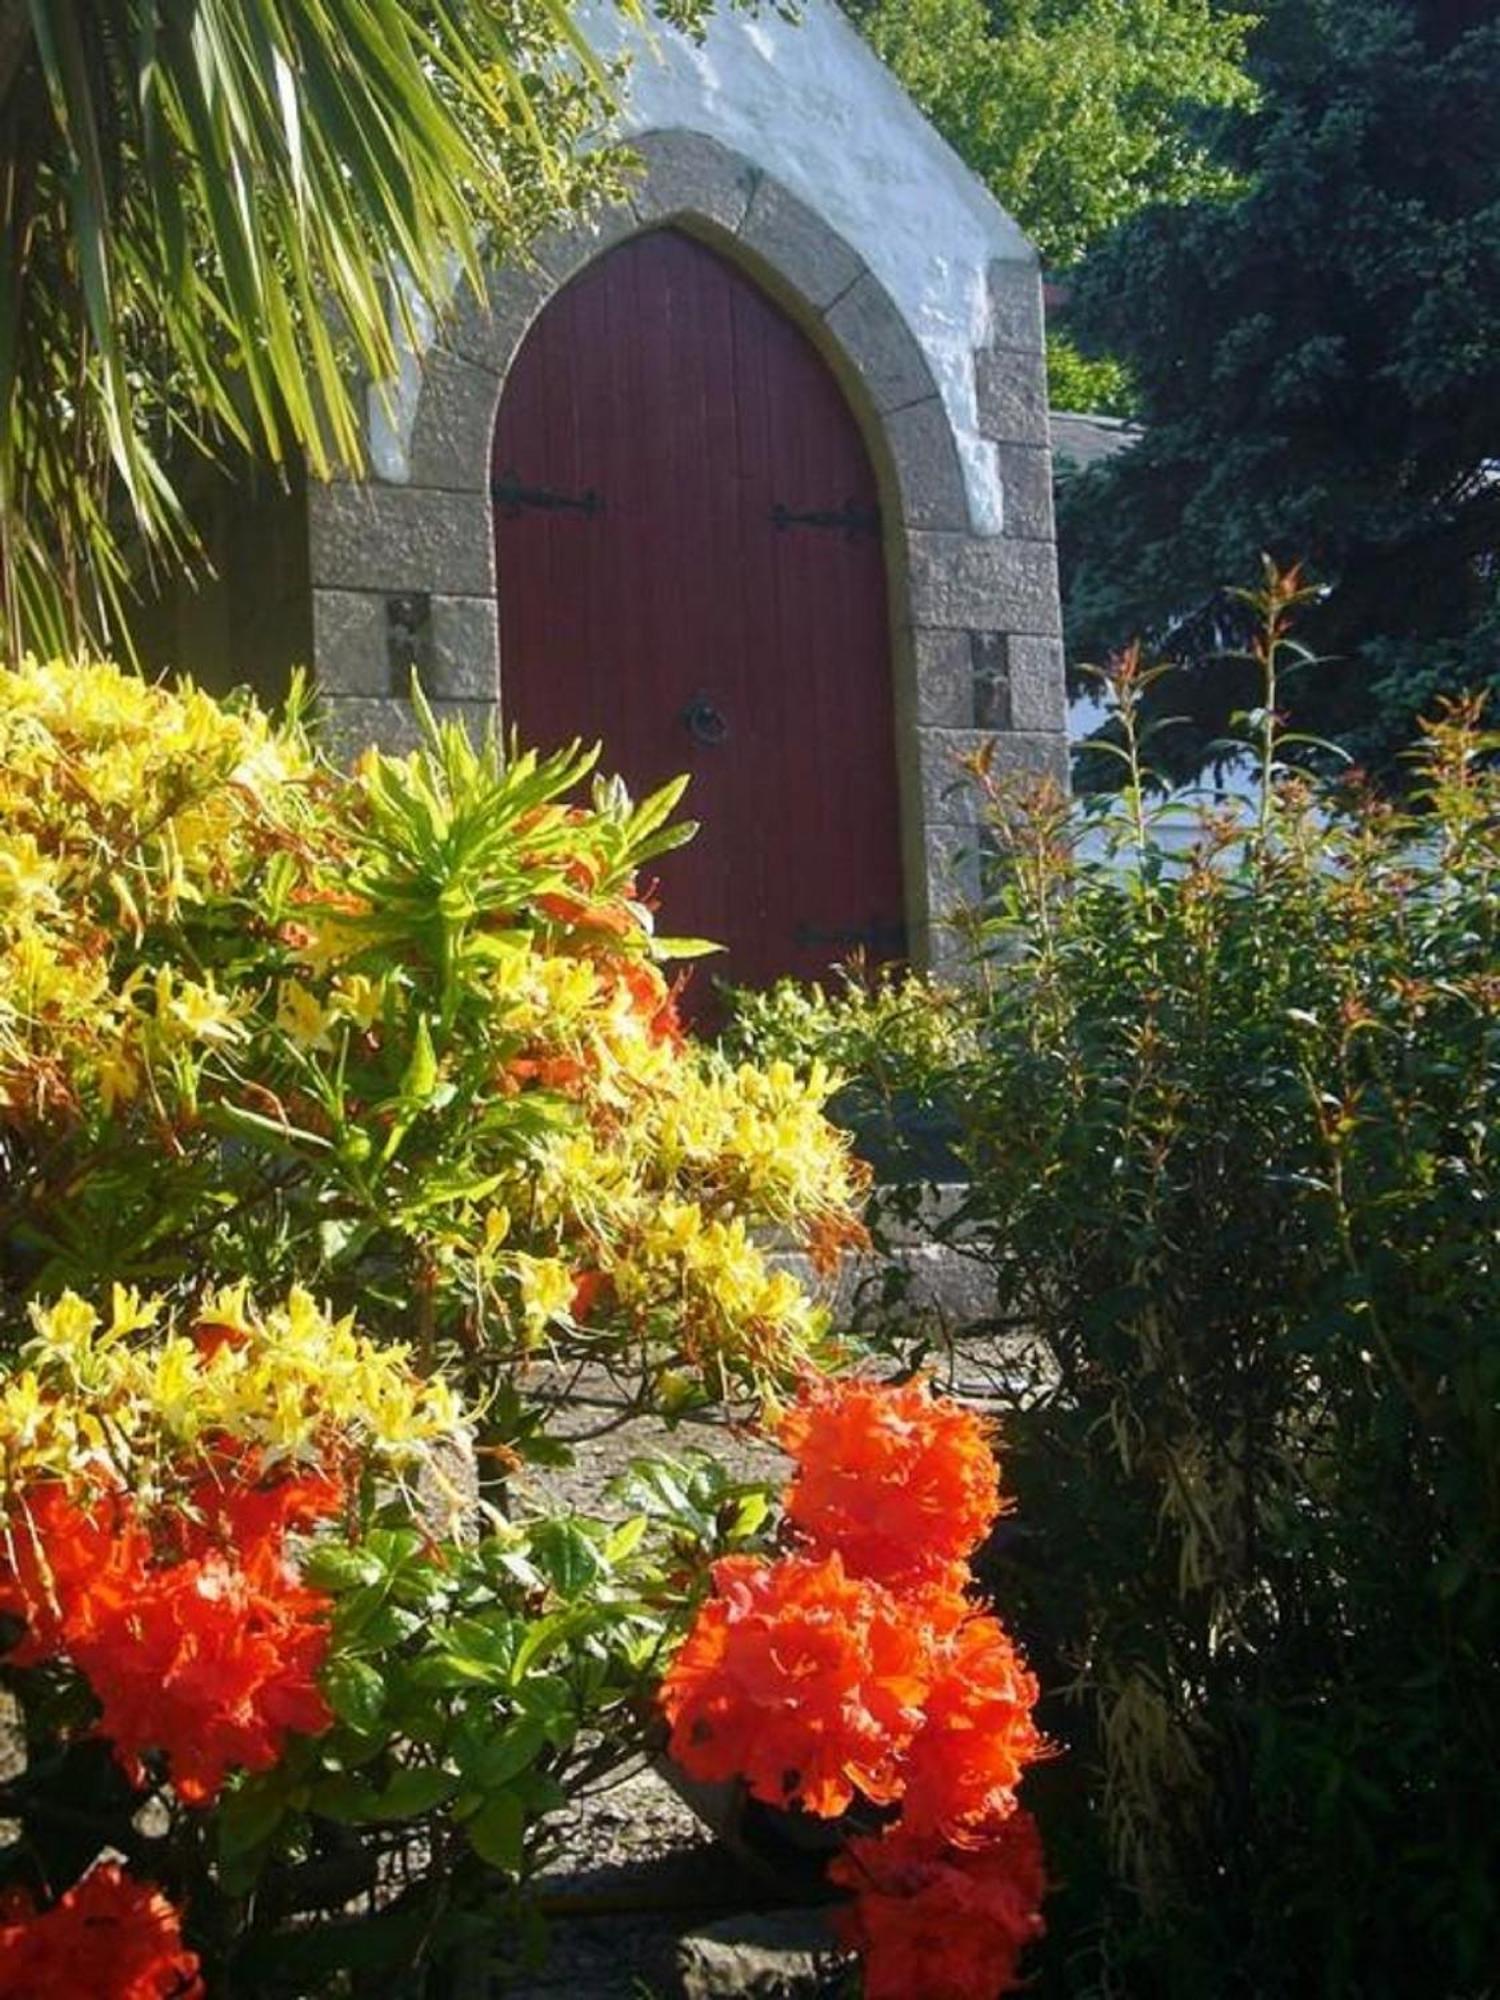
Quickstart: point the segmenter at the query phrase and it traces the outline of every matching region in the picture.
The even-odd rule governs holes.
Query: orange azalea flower
[[[106,1496],[88,1510],[78,1507],[61,1482],[46,1482],[30,1489],[19,1517],[8,1524],[0,1567],[0,1610],[22,1620],[28,1628],[12,1649],[9,1658],[19,1666],[34,1665],[68,1648],[71,1637],[88,1638],[135,1594],[141,1569],[150,1552],[150,1541],[123,1495]]]
[[[101,1862],[48,1909],[39,1913],[26,1897],[14,1897],[0,1914],[0,2000],[155,2000],[198,2000],[204,1991],[197,1957],[183,1946],[178,1911],[154,1885],[131,1879],[117,1863]]]
[[[174,1789],[187,1804],[211,1803],[231,1769],[265,1770],[280,1760],[288,1731],[315,1736],[333,1721],[316,1681],[327,1652],[326,1598],[291,1581],[278,1548],[267,1541],[240,1558],[217,1552],[146,1573],[135,1604],[94,1644],[69,1650],[102,1704],[99,1726],[135,1783],[145,1783],[144,1753],[164,1753]]]
[[[626,909],[614,903],[600,903],[557,892],[550,892],[535,897],[535,907],[551,920],[562,925],[594,928],[619,936],[631,936],[639,927],[636,918]]]
[[[981,1843],[991,1836],[996,1823],[1014,1811],[1016,1787],[1026,1766],[1043,1754],[1046,1746],[1031,1716],[1039,1686],[997,1618],[986,1614],[966,1617],[943,1646],[925,1705],[925,1720],[907,1757],[903,1824],[915,1834],[936,1834],[957,1845]]]
[[[644,1023],[651,1040],[680,1047],[685,1039],[676,1004],[682,981],[677,981],[670,989],[658,968],[648,960],[637,958],[618,958],[608,962],[610,970],[629,996],[633,1010]]]
[[[166,1754],[174,1787],[188,1804],[212,1800],[230,1769],[264,1770],[279,1760],[288,1730],[315,1735],[332,1721],[316,1681],[326,1656],[328,1598],[297,1583],[284,1549],[285,1534],[338,1510],[343,1489],[322,1475],[255,1483],[240,1469],[238,1478],[199,1482],[190,1492],[198,1519],[177,1519],[164,1560],[127,1497],[114,1495],[89,1507],[78,1506],[59,1484],[33,1490],[0,1568],[0,1608],[23,1618],[29,1630],[10,1656],[22,1666],[64,1654],[89,1683],[102,1709],[99,1726],[135,1783],[145,1781],[143,1758],[152,1750]]]
[[[952,1574],[952,1566],[970,1555],[1001,1511],[997,1469],[984,1420],[951,1400],[932,1396],[924,1382],[889,1386],[860,1380],[828,1381],[808,1380],[778,1429],[779,1441],[799,1466],[785,1501],[787,1516],[818,1550],[838,1550],[850,1572],[900,1588]]]
[[[222,1350],[236,1351],[246,1345],[249,1337],[242,1329],[205,1319],[194,1326],[191,1337],[198,1352],[205,1360],[211,1360]]]
[[[983,1848],[957,1850],[898,1825],[879,1837],[856,1838],[829,1867],[829,1879],[855,1892],[851,1903],[834,1912],[834,1925],[843,1942],[862,1954],[866,2000],[992,2000],[1019,1987],[1018,1964],[1023,1949],[1045,1929],[1039,1908],[1047,1887],[1037,1826],[1029,1813],[1017,1809]]]
[[[564,1095],[577,1095],[588,1080],[590,1073],[586,1065],[577,1058],[561,1054],[513,1057],[505,1066],[504,1076],[509,1084],[519,1087],[534,1080],[541,1089],[552,1090]]]
[[[322,1470],[266,1479],[257,1476],[255,1459],[247,1457],[240,1462],[233,1478],[203,1478],[190,1489],[190,1501],[201,1525],[195,1523],[185,1542],[186,1553],[199,1556],[216,1547],[253,1550],[268,1542],[278,1545],[288,1532],[303,1532],[340,1513],[347,1491],[340,1481]]]
[[[569,1316],[576,1322],[585,1323],[611,1282],[606,1273],[596,1269],[587,1269],[574,1272],[574,1284]]]
[[[878,1803],[894,1799],[901,1789],[900,1760],[919,1725],[930,1665],[925,1637],[891,1596],[875,1584],[849,1577],[835,1554],[823,1559],[792,1557],[770,1564],[748,1557],[728,1557],[713,1568],[715,1595],[705,1603],[664,1680],[659,1699],[672,1726],[670,1753],[692,1777],[710,1781],[742,1777],[753,1795],[771,1804],[833,1818],[848,1808],[857,1793]]]

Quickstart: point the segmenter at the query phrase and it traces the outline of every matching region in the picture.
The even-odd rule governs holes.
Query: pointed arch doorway
[[[685,808],[702,826],[695,842],[659,863],[663,930],[712,938],[727,948],[712,970],[739,983],[763,983],[785,973],[814,978],[858,948],[877,961],[906,955],[887,591],[874,469],[840,386],[807,338],[739,269],[693,237],[659,228],[609,249],[552,299],[528,334],[509,372],[496,421],[492,463],[503,716],[532,745],[597,738],[636,796],[685,769],[693,777]]]

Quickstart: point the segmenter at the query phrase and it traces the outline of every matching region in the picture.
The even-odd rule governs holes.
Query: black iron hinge
[[[549,511],[577,511],[589,517],[597,516],[604,508],[604,499],[594,488],[588,488],[580,495],[570,495],[551,489],[524,485],[513,471],[506,470],[494,478],[491,485],[491,496],[496,505],[509,517],[515,517],[528,508]]]
[[[879,534],[881,519],[878,507],[848,499],[840,509],[797,511],[778,501],[772,505],[770,518],[778,531],[796,527],[842,530],[851,541],[863,535]]]

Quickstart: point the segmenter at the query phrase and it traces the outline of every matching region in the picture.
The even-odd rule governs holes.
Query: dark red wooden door
[[[861,945],[877,960],[903,954],[903,909],[886,594],[873,470],[851,413],[826,365],[799,330],[737,269],[691,238],[662,229],[610,250],[553,299],[515,358],[497,421],[493,458],[503,714],[529,745],[597,738],[636,796],[685,769],[693,776],[684,810],[702,823],[697,840],[659,865],[662,931],[710,937],[728,948],[712,969],[739,982],[817,975]]]

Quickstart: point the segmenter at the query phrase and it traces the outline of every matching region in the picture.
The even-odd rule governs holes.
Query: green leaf
[[[556,1648],[575,1636],[587,1631],[598,1617],[597,1611],[589,1607],[577,1607],[541,1618],[532,1625],[517,1654],[512,1677],[513,1683],[519,1683]]]
[[[313,1547],[303,1565],[303,1577],[313,1588],[336,1594],[379,1583],[384,1577],[383,1565],[365,1549],[337,1544],[323,1544]]]
[[[401,1644],[421,1630],[425,1621],[420,1613],[386,1601],[380,1604],[368,1618],[359,1625],[357,1633],[363,1651],[378,1652]],[[347,1628],[350,1636],[354,1636],[354,1628]]]
[[[498,1736],[483,1746],[465,1766],[465,1780],[487,1791],[493,1791],[506,1784],[533,1762],[548,1740],[548,1730],[542,1720],[529,1714],[513,1719]]]
[[[722,952],[725,946],[712,941],[690,937],[658,937],[653,939],[651,949],[653,957],[659,960],[668,961],[693,959]]]
[[[242,1859],[252,1850],[263,1847],[271,1838],[285,1815],[287,1802],[276,1772],[265,1778],[249,1778],[240,1784],[221,1801],[216,1814],[216,1824],[220,1857],[226,1861]]]
[[[414,1105],[425,1105],[434,1090],[438,1076],[438,1066],[427,1016],[418,1014],[412,1051],[400,1085],[401,1097]]]
[[[204,1115],[211,1122],[217,1122],[236,1136],[249,1139],[279,1155],[298,1160],[307,1152],[323,1154],[333,1151],[331,1140],[323,1136],[232,1104],[220,1102]]]
[[[604,1566],[599,1550],[579,1525],[569,1517],[539,1522],[530,1532],[530,1549],[537,1566],[559,1595],[568,1600],[576,1598],[603,1574]]]
[[[330,1662],[323,1676],[324,1692],[336,1715],[358,1731],[368,1733],[376,1727],[384,1710],[386,1697],[385,1683],[379,1672],[363,1661],[341,1658]]]
[[[623,1561],[639,1546],[648,1525],[646,1516],[637,1514],[619,1525],[610,1535],[605,1546],[605,1556],[611,1564]]]
[[[480,1811],[467,1821],[465,1831],[474,1851],[487,1863],[509,1874],[519,1874],[524,1863],[525,1807],[519,1795],[511,1790],[492,1797]]]
[[[375,1786],[366,1779],[347,1773],[339,1773],[322,1780],[313,1787],[309,1800],[310,1809],[321,1817],[349,1825],[361,1824],[374,1817],[379,1795]]]
[[[454,1775],[435,1766],[420,1766],[398,1771],[373,1804],[367,1817],[376,1820],[396,1820],[415,1817],[429,1812],[450,1800],[458,1789],[459,1780]]]
[[[764,1523],[770,1512],[770,1499],[764,1491],[754,1491],[742,1497],[738,1502],[734,1519],[729,1532],[732,1540],[747,1538],[754,1535]]]
[[[452,1652],[424,1655],[405,1669],[405,1680],[413,1687],[432,1690],[453,1689],[478,1686],[501,1690],[509,1688],[512,1682],[511,1669],[494,1663]]]

